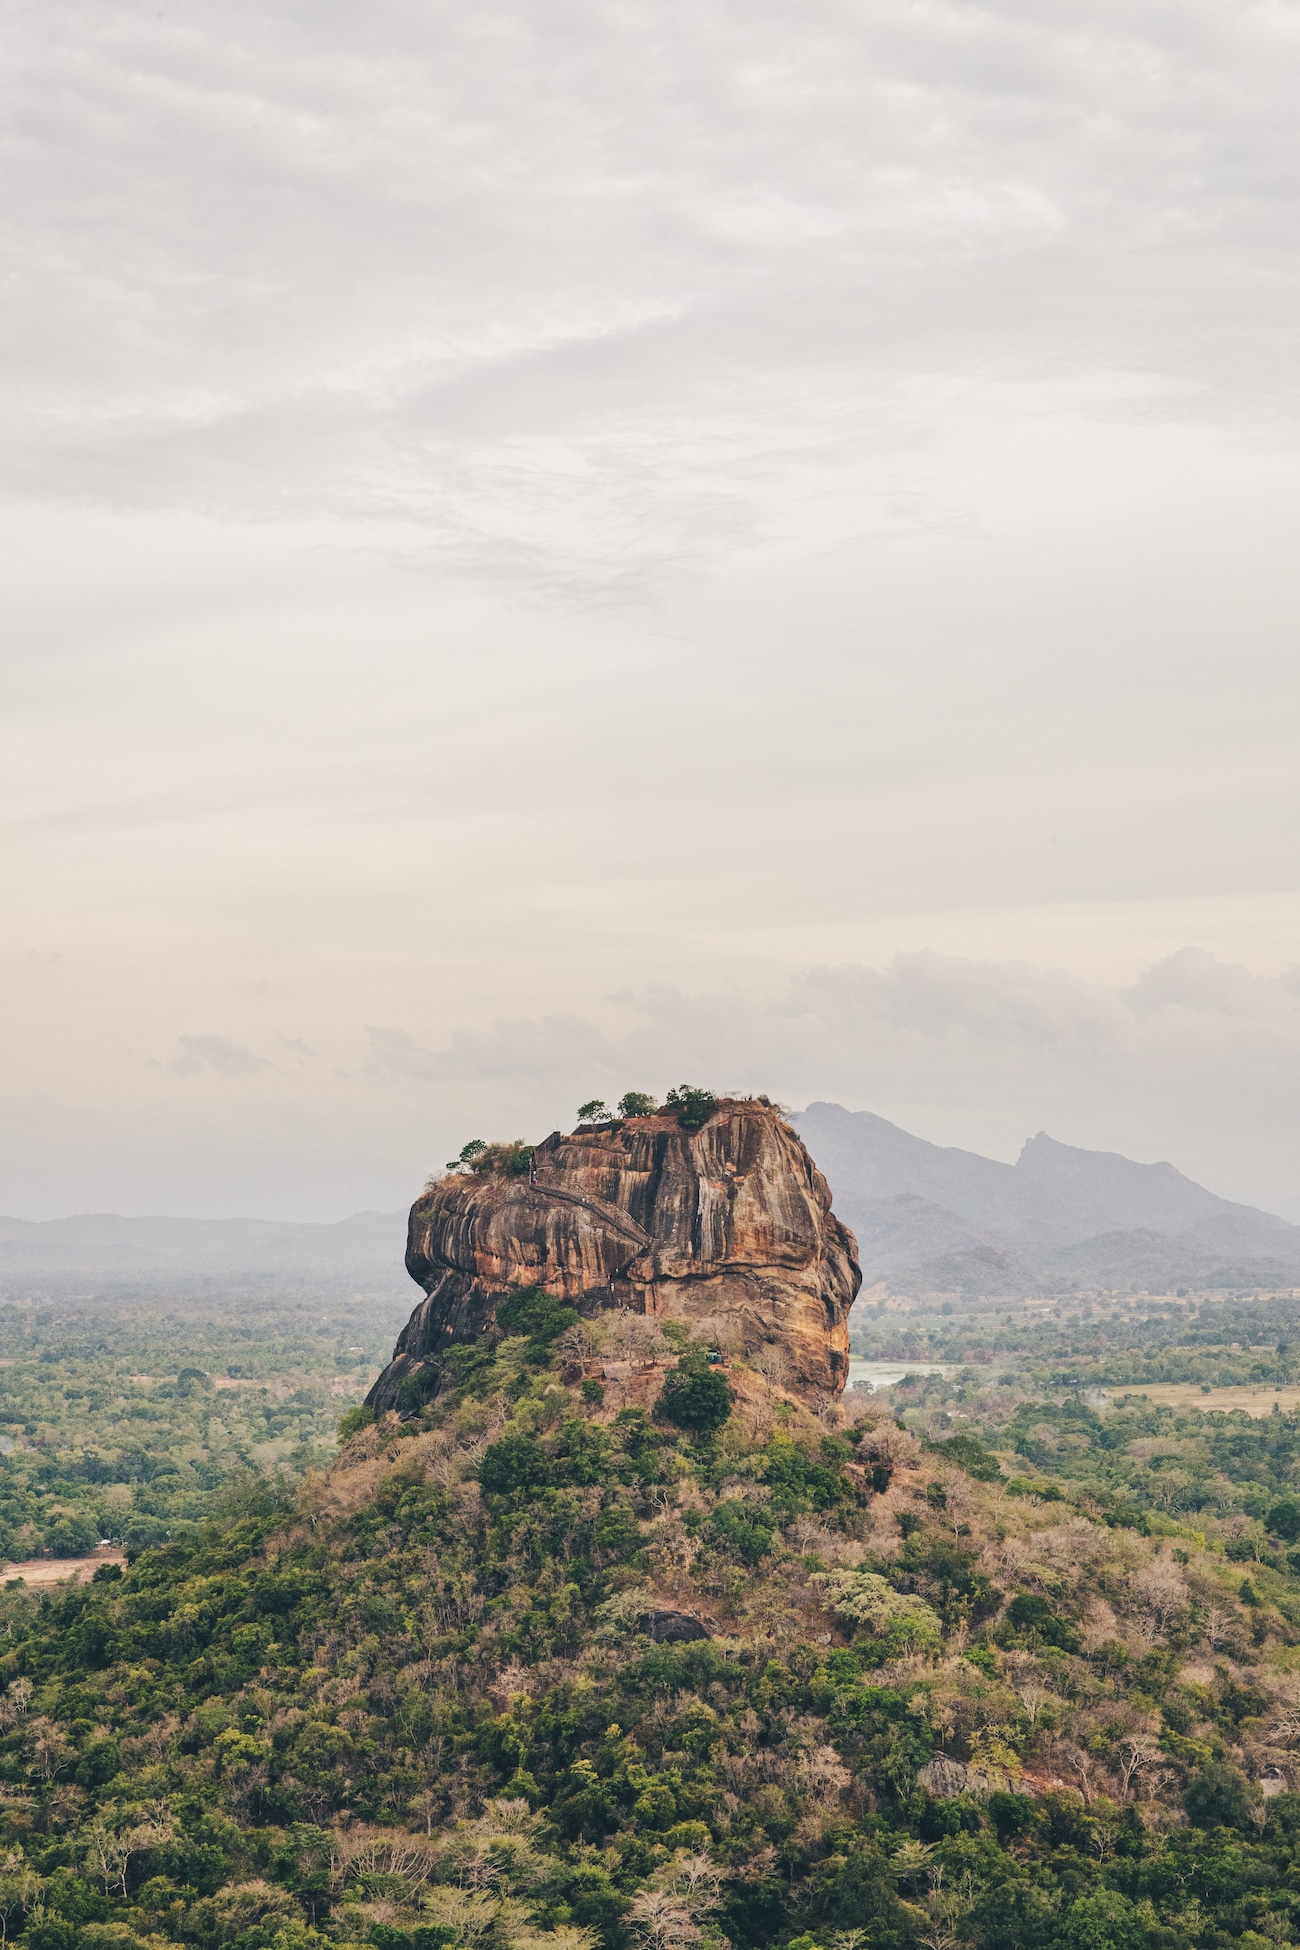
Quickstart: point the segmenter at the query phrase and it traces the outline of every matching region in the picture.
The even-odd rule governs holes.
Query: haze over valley
[[[1042,1132],[1026,1142],[1014,1166],[913,1136],[870,1112],[817,1101],[792,1119],[830,1183],[837,1209],[856,1232],[865,1285],[905,1294],[995,1295],[1300,1287],[1300,1229],[1278,1216],[1217,1196],[1166,1164],[1139,1164],[1118,1155],[1063,1145]],[[89,1214],[42,1222],[0,1217],[0,1292],[83,1290],[131,1285],[157,1289],[303,1288],[340,1295],[353,1286],[398,1297],[410,1290],[402,1262],[406,1239],[406,1213],[362,1212],[331,1224],[245,1219],[214,1220]]]

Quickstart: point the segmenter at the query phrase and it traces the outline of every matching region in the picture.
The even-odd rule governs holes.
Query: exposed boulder
[[[829,1187],[789,1123],[764,1100],[721,1100],[700,1129],[685,1130],[671,1111],[549,1137],[534,1151],[530,1176],[451,1174],[434,1184],[410,1211],[406,1265],[425,1292],[368,1399],[377,1411],[409,1407],[420,1393],[436,1393],[440,1360],[450,1346],[500,1338],[495,1305],[511,1288],[539,1288],[590,1317],[608,1307],[683,1321],[700,1337],[717,1338],[744,1359],[766,1355],[782,1384],[811,1403],[837,1396],[848,1375],[847,1314],[860,1285],[855,1240],[832,1214]]]
[[[1020,1779],[1008,1772],[993,1768],[975,1768],[942,1754],[937,1754],[917,1772],[917,1784],[937,1799],[955,1798],[961,1794],[984,1799],[997,1792],[1014,1792],[1023,1785]]]
[[[693,1615],[672,1609],[652,1608],[641,1613],[636,1620],[636,1631],[658,1644],[689,1642],[707,1639],[710,1635],[706,1627]]]
[[[953,1798],[965,1792],[969,1773],[965,1764],[942,1754],[936,1754],[918,1770],[916,1779],[919,1786],[937,1798]]]

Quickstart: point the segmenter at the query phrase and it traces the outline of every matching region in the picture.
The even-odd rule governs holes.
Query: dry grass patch
[[[1300,1386],[1247,1385],[1212,1389],[1206,1394],[1199,1385],[1189,1383],[1175,1384],[1171,1383],[1119,1388],[1106,1391],[1112,1403],[1128,1395],[1149,1401],[1152,1405],[1181,1409],[1193,1408],[1228,1412],[1240,1408],[1253,1417],[1261,1417],[1271,1413],[1275,1405],[1284,1413],[1300,1407]]]

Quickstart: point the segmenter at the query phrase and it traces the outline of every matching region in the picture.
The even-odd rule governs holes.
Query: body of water
[[[894,1385],[907,1374],[947,1376],[961,1372],[961,1365],[919,1361],[908,1363],[896,1361],[872,1361],[853,1357],[850,1362],[849,1388],[862,1381],[874,1389],[888,1388]]]

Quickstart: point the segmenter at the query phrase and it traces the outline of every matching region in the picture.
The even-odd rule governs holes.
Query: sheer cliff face
[[[854,1238],[832,1214],[829,1188],[798,1137],[777,1112],[759,1101],[722,1102],[701,1130],[686,1133],[672,1115],[653,1115],[567,1136],[555,1133],[536,1149],[531,1180],[450,1175],[411,1208],[406,1264],[428,1296],[415,1310],[369,1400],[379,1411],[397,1405],[401,1381],[431,1363],[450,1345],[496,1335],[495,1302],[511,1287],[540,1287],[590,1316],[612,1306],[679,1320],[750,1357],[779,1350],[774,1366],[790,1389],[811,1401],[832,1398],[843,1389],[848,1373],[847,1313],[861,1283]]]

